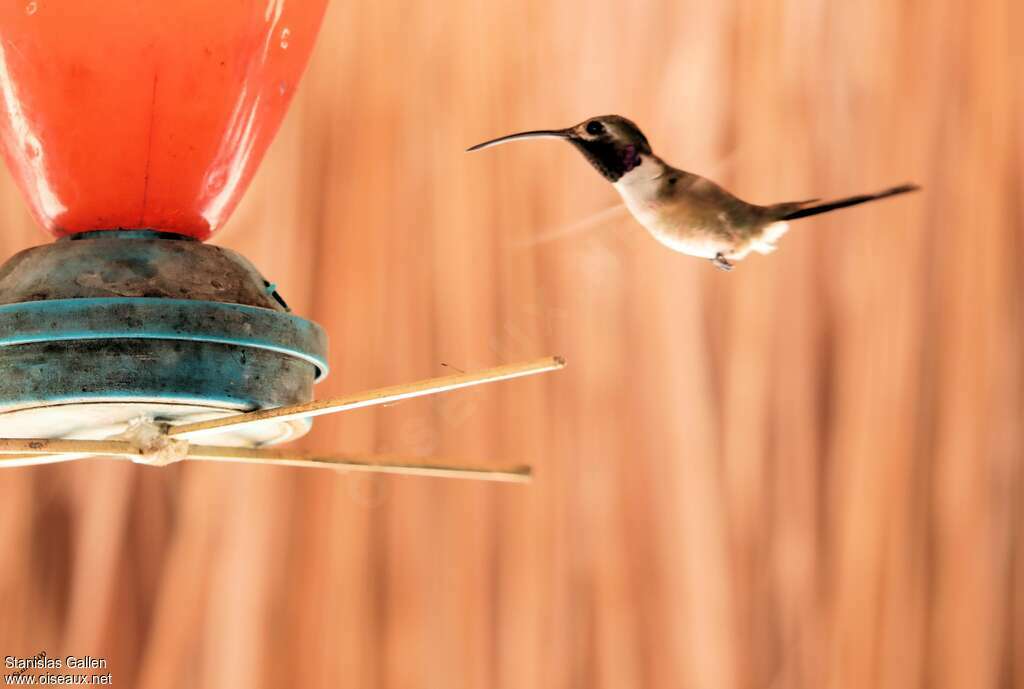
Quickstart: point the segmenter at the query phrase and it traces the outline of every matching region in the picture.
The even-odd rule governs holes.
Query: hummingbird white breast
[[[768,253],[775,249],[775,241],[789,229],[786,222],[771,222],[755,211],[754,207],[737,199],[710,180],[672,168],[654,156],[643,156],[642,163],[625,175],[613,185],[621,195],[627,207],[636,219],[659,242],[672,250],[692,256],[714,259],[718,256],[733,259],[741,259],[751,252]]]
[[[729,242],[713,227],[721,225],[721,220],[714,218],[701,218],[698,209],[688,206],[674,188],[689,181],[678,175],[674,182],[670,181],[673,171],[655,156],[643,156],[642,164],[627,173],[613,185],[620,194],[634,218],[660,243],[675,251],[697,257],[711,258],[731,250]]]

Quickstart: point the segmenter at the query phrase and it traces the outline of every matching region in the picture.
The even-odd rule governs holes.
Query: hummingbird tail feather
[[[776,207],[780,213],[777,217],[781,220],[791,220],[811,216],[894,196],[919,190],[919,186],[912,184],[905,184],[872,194],[858,195],[836,200],[813,206],[805,206],[801,203],[795,204],[790,203],[780,204]]]

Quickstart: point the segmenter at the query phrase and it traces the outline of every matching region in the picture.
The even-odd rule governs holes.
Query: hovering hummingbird
[[[917,190],[917,185],[901,185],[877,193],[854,196],[821,203],[816,199],[763,206],[745,202],[708,179],[673,167],[654,155],[646,137],[633,122],[616,114],[589,118],[576,126],[558,130],[536,130],[513,134],[472,146],[468,151],[474,151],[514,140],[534,138],[558,138],[572,143],[602,175],[617,189],[631,213],[659,242],[678,252],[709,259],[719,269],[732,270],[730,261],[744,259],[752,250],[765,255],[775,250],[778,239],[787,232],[789,221]]]

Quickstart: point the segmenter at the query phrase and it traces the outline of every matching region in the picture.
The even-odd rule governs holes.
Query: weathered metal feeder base
[[[119,433],[140,416],[170,423],[194,422],[250,410],[310,402],[314,382],[326,375],[326,336],[317,324],[291,315],[274,288],[246,259],[231,251],[176,235],[144,231],[105,231],[78,235],[18,253],[0,268],[0,437],[105,438]],[[209,444],[256,447],[292,440],[308,432],[311,422],[305,419],[251,426],[207,438]]]

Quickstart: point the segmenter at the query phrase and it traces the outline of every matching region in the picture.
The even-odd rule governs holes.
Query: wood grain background
[[[1022,256],[1024,144],[1024,6],[1017,0],[721,0],[422,2],[334,0],[294,107],[238,214],[215,241],[241,250],[278,283],[294,308],[330,329],[332,375],[317,391],[326,396],[477,367],[559,353],[570,365],[558,374],[318,421],[307,448],[405,452],[535,464],[538,478],[531,487],[340,475],[320,471],[204,466],[147,469],[102,460],[0,473],[0,655],[67,654],[105,656],[118,687],[671,688],[702,689],[1024,687],[1024,489]],[[916,180],[925,192],[799,223],[772,257],[751,257],[730,275],[661,248],[624,216],[551,242],[533,242],[618,203],[614,192],[568,145],[536,141],[467,156],[465,146],[509,131],[569,124],[610,111],[635,118],[667,161],[715,178],[754,202],[837,196]],[[1,255],[41,241],[7,175],[0,180]]]

